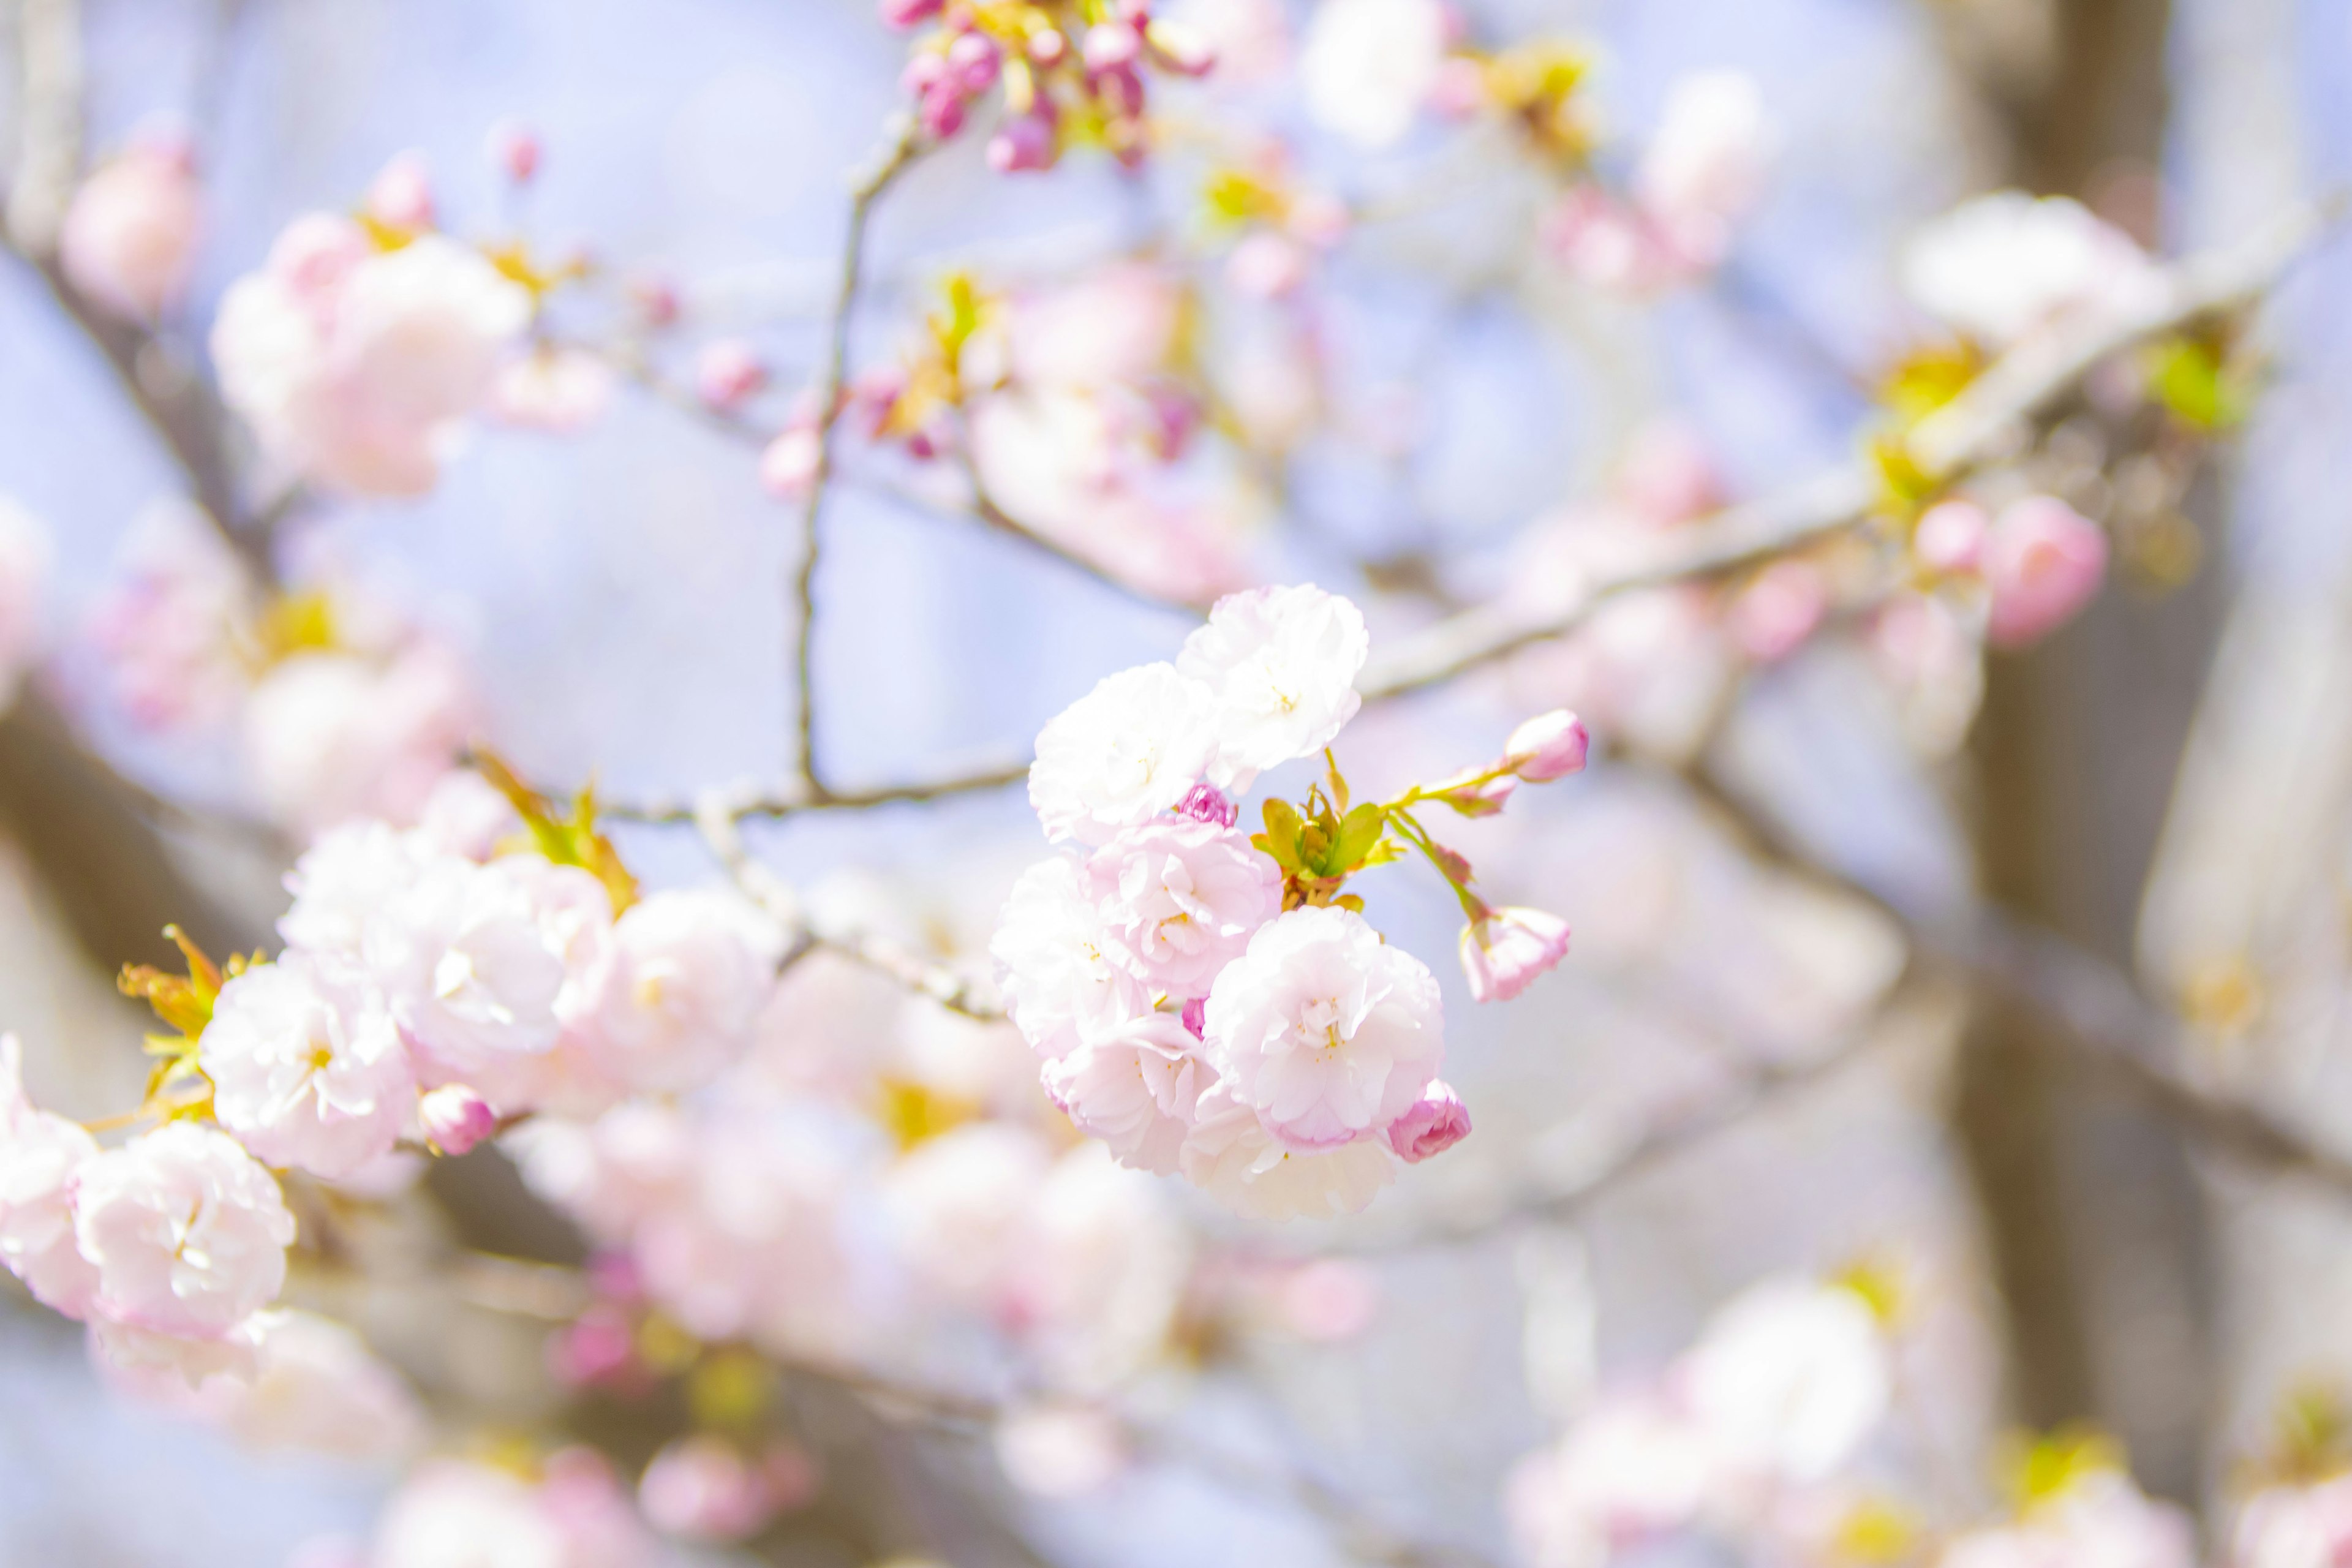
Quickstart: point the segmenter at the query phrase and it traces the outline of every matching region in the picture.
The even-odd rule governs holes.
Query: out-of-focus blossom
[[[739,339],[722,339],[705,345],[697,357],[695,382],[697,395],[707,406],[724,412],[739,408],[768,384],[768,372],[763,360],[750,344]]]
[[[762,451],[759,465],[759,478],[763,488],[781,500],[803,499],[812,488],[822,459],[822,440],[814,424],[796,424],[781,432]]]
[[[393,156],[369,184],[362,205],[368,217],[397,233],[413,234],[433,227],[436,221],[436,206],[427,163],[421,152],[408,151]]]
[[[1892,1397],[1893,1372],[1885,1335],[1869,1302],[1853,1288],[1788,1278],[1759,1283],[1718,1310],[1680,1366],[1681,1394],[1725,1462],[1762,1479],[1801,1484],[1825,1479],[1847,1462],[1885,1417]]]
[[[428,491],[462,423],[488,396],[499,363],[533,313],[531,295],[476,249],[428,232],[390,251],[380,250],[359,226],[321,213],[298,220],[278,240],[265,269],[240,279],[225,294],[211,340],[225,397],[252,426],[268,455],[301,477],[363,495],[411,496]]]
[[[430,642],[418,642],[383,660],[341,651],[307,651],[278,661],[253,688],[243,715],[243,744],[250,777],[273,818],[313,830],[364,816],[412,821],[471,737],[478,719],[475,699],[462,665],[447,649]]]
[[[593,1004],[593,1034],[601,1058],[621,1081],[641,1091],[677,1092],[704,1084],[741,1054],[771,992],[782,939],[771,921],[732,892],[697,889],[659,891],[632,906],[614,921]]]
[[[439,850],[481,863],[491,859],[499,847],[523,832],[523,822],[510,802],[476,771],[468,768],[446,772],[433,786],[418,814],[416,826],[419,841]]]
[[[1675,256],[1685,265],[1701,270],[1717,264],[1727,251],[1733,225],[1757,203],[1776,150],[1777,135],[1755,79],[1737,70],[1706,70],[1679,78],[1668,94],[1659,125],[1644,151],[1633,183],[1647,216],[1662,230]]]
[[[391,1151],[415,1108],[415,1078],[390,1009],[353,966],[297,953],[246,971],[224,985],[202,1037],[202,1067],[214,1087],[214,1111],[220,1123],[252,1152],[276,1165],[299,1167],[331,1180],[347,1176]]]
[[[1397,1163],[1382,1142],[1353,1142],[1324,1152],[1306,1152],[1277,1142],[1255,1110],[1220,1086],[1202,1097],[1194,1127],[1181,1153],[1184,1176],[1245,1217],[1274,1220],[1360,1213],[1394,1176]]]
[[[1364,147],[1381,149],[1402,141],[1439,79],[1448,42],[1449,22],[1440,0],[1319,0],[1307,28],[1299,64],[1299,77],[1308,112],[1318,125]]]
[[[1829,588],[1819,568],[1807,561],[1782,560],[1769,566],[1738,590],[1726,608],[1729,629],[1742,651],[1759,663],[1772,663],[1787,657],[1805,643],[1821,626],[1830,608]]]
[[[239,1441],[257,1450],[300,1452],[364,1461],[399,1458],[411,1452],[425,1434],[423,1412],[409,1386],[348,1327],[313,1313],[273,1308],[257,1314],[251,1324],[253,1360],[229,1375],[212,1376],[193,1386],[175,1376],[108,1357],[100,1363],[111,1380],[144,1399],[187,1413],[233,1434]]]
[[[370,1568],[652,1568],[657,1550],[600,1458],[587,1450],[572,1449],[551,1456],[536,1479],[504,1469],[455,1459],[431,1460],[414,1471],[383,1510],[373,1542]]]
[[[2073,617],[2096,594],[2105,575],[2109,550],[2103,530],[2053,497],[2035,496],[2011,504],[1997,518],[1984,551],[1985,573],[1991,593],[1988,637],[1996,645],[2011,648],[2036,641]]]
[[[2193,1531],[2185,1514],[2176,1506],[2148,1499],[2118,1468],[2098,1464],[2069,1477],[2053,1495],[2030,1498],[2020,1517],[2009,1523],[1963,1533],[1948,1542],[1938,1561],[1939,1568],[2050,1568],[2053,1565],[2090,1562],[2116,1568],[2190,1568],[2198,1561]]]
[[[744,1540],[755,1534],[782,1513],[804,1503],[814,1495],[817,1479],[813,1463],[797,1448],[780,1448],[760,1455],[748,1455],[734,1444],[714,1436],[701,1435],[677,1439],[661,1449],[648,1464],[638,1484],[638,1504],[646,1520],[664,1532],[694,1542],[725,1542]]]
[[[26,1285],[37,1300],[62,1313],[79,1318],[87,1312],[100,1283],[97,1268],[78,1248],[72,1200],[79,1174],[100,1152],[96,1140],[79,1124],[32,1106],[22,1083],[22,1048],[15,1035],[0,1036],[0,1262]]]
[[[238,650],[255,613],[256,596],[247,569],[213,527],[185,503],[174,500],[150,507],[136,519],[122,550],[123,572],[90,616],[89,636],[106,661],[113,689],[135,722],[152,727],[206,725],[229,712],[247,686]]]
[[[1088,1405],[1039,1405],[1013,1411],[999,1421],[995,1436],[996,1453],[1007,1478],[1024,1491],[1047,1499],[1068,1499],[1098,1490],[1126,1468],[1128,1458],[1124,1437],[1116,1421],[1103,1410]]]
[[[1206,773],[1218,753],[1222,735],[1214,724],[1214,697],[1206,686],[1167,664],[1148,664],[1104,678],[1089,693],[1061,712],[1039,733],[1028,794],[1049,838],[1098,846],[1124,828],[1137,826],[1176,805]]]
[[[186,286],[203,226],[203,199],[192,147],[179,136],[152,136],[139,139],[99,165],[74,193],[58,234],[58,262],[74,289],[109,313],[131,321],[154,323],[179,302]]]
[[[598,421],[609,406],[616,377],[606,360],[589,351],[541,343],[506,363],[492,381],[487,405],[488,412],[507,425],[560,435],[573,434]]]
[[[1338,908],[1307,908],[1286,912],[1259,930],[1244,955],[1218,974],[1206,1008],[1206,1051],[1220,1075],[1220,1090],[1261,1113],[1272,1136],[1292,1150],[1318,1151],[1377,1135],[1418,1101],[1444,1064],[1443,1024],[1436,980],[1416,958],[1384,942],[1359,914]]]
[[[1684,1410],[1651,1394],[1611,1395],[1583,1415],[1558,1445],[1523,1459],[1510,1476],[1505,1501],[1514,1537],[1530,1568],[1585,1568],[1694,1523],[1710,1500],[1718,1458],[1706,1433]]]
[[[1935,572],[1950,574],[1972,574],[1981,570],[1993,521],[1981,506],[1965,498],[1955,498],[1937,503],[1921,515],[1913,532],[1913,552],[1921,564]]]
[[[1977,197],[1926,226],[1915,235],[1901,258],[1901,285],[1919,308],[1948,327],[1997,349],[2036,332],[2093,316],[2118,316],[2149,306],[2164,286],[2159,269],[2129,237],[2070,198],[2003,191]]]
[[[526,123],[506,119],[492,126],[486,145],[490,163],[511,181],[520,185],[534,180],[544,159],[544,145],[539,134]]]
[[[1433,1080],[1424,1094],[1387,1129],[1386,1136],[1391,1147],[1408,1163],[1416,1163],[1446,1151],[1470,1134],[1473,1126],[1466,1108],[1452,1087],[1440,1079]]]
[[[2352,1558],[2352,1476],[2338,1476],[2308,1486],[2273,1485],[2256,1493],[2243,1503],[2232,1530],[2230,1560],[2235,1568],[2332,1568]]]
[[[1318,751],[1330,742],[1361,706],[1353,684],[1369,654],[1369,637],[1360,611],[1348,600],[1308,584],[1253,590],[1219,600],[1205,625],[1189,635],[1176,662],[1177,672],[1205,686],[1216,704],[1216,769],[1212,780],[1233,794],[1245,790],[1260,771]]]
[[[1542,910],[1521,907],[1493,909],[1466,925],[1460,941],[1460,958],[1475,1000],[1481,1002],[1512,1000],[1538,977],[1557,964],[1569,950],[1570,931],[1566,922]]]
[[[99,1270],[92,1312],[124,1327],[196,1341],[221,1339],[277,1295],[286,1276],[285,1250],[294,1240],[295,1224],[270,1173],[224,1133],[186,1122],[169,1123],[87,1161],[80,1168],[75,1196],[76,1232],[80,1251]]]

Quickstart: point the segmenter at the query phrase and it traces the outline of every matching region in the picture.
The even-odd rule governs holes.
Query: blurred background
[[[1155,1384],[1147,1408],[1240,1470],[1150,1455],[1098,1487],[1007,1475],[985,1436],[935,1432],[796,1394],[793,1421],[828,1475],[826,1499],[709,1561],[968,1563],[1547,1562],[1514,1531],[1506,1479],[1597,1394],[1654,1374],[1744,1286],[1879,1259],[1906,1281],[1905,1401],[1916,1431],[1897,1461],[1962,1524],[1996,1509],[2001,1434],[2088,1423],[2119,1442],[2137,1484],[2197,1520],[2217,1557],[2284,1401],[2352,1375],[2352,1199],[2306,1152],[2352,1147],[2352,1079],[2337,1058],[2352,875],[2352,273],[2340,237],[2310,246],[2246,326],[2260,396],[2221,438],[2162,446],[2160,473],[2053,419],[2027,455],[2083,511],[2158,489],[2078,618],[2031,647],[1891,677],[1847,605],[1766,650],[1621,616],[1609,637],[1548,645],[1439,689],[1367,708],[1341,749],[1375,781],[1485,754],[1525,714],[1565,703],[1587,714],[1594,767],[1507,818],[1458,826],[1496,896],[1565,916],[1574,950],[1517,1005],[1475,1008],[1444,957],[1455,934],[1444,888],[1391,873],[1372,908],[1448,986],[1450,1078],[1478,1134],[1363,1216],[1252,1226],[1171,1192],[1188,1247],[1307,1284],[1251,1312],[1204,1309],[1179,1392]],[[762,480],[760,447],[691,406],[692,345],[723,337],[756,352],[771,426],[821,374],[851,179],[900,107],[906,42],[863,0],[14,0],[6,121],[20,154],[60,26],[75,39],[93,159],[165,126],[194,149],[205,220],[184,304],[128,372],[21,258],[0,265],[0,489],[47,525],[43,656],[0,732],[0,1023],[23,1037],[37,1100],[95,1119],[132,1102],[146,1068],[113,973],[165,957],[176,920],[214,952],[269,944],[281,877],[314,818],[258,776],[238,723],[160,724],[128,699],[104,626],[201,487],[145,403],[171,407],[223,295],[292,218],[352,207],[397,153],[429,169],[444,229],[593,258],[599,297],[562,330],[613,334],[644,288],[672,289],[681,334],[636,357],[586,430],[475,428],[428,495],[303,500],[277,545],[297,574],[362,598],[462,660],[478,731],[528,777],[628,803],[782,776],[793,723],[791,595],[799,505]],[[1358,599],[1379,650],[1549,572],[1650,485],[1769,498],[1853,459],[1889,398],[1888,376],[1931,337],[1897,265],[1920,226],[1974,192],[2017,187],[2075,198],[2164,258],[2226,250],[2352,176],[2352,13],[2340,0],[1624,0],[1462,4],[1459,37],[1497,48],[1562,37],[1586,49],[1603,173],[1622,174],[1679,79],[1731,68],[1754,79],[1769,125],[1770,167],[1719,265],[1669,288],[1611,290],[1563,266],[1546,237],[1551,179],[1505,137],[1437,113],[1369,151],[1295,85],[1314,20],[1304,3],[1196,0],[1184,15],[1216,37],[1219,65],[1199,82],[1155,80],[1155,154],[1138,171],[1075,151],[1049,174],[992,171],[967,133],[915,163],[877,205],[852,326],[852,377],[917,348],[943,278],[960,270],[1025,301],[1142,258],[1188,295],[1184,352],[1219,394],[1202,451],[1141,501],[1217,550],[1205,587],[1312,580]],[[817,737],[833,783],[850,790],[1025,757],[1039,726],[1113,669],[1171,655],[1205,593],[979,525],[929,464],[845,437],[817,580]],[[338,1533],[363,1539],[399,1467],[256,1451],[214,1426],[109,1390],[71,1324],[0,1297],[0,1563],[245,1568]],[[1042,851],[1019,789],[749,824],[747,847],[814,906],[955,956],[981,947],[1012,875]],[[676,1415],[612,1403],[583,1414],[543,1373],[546,1326],[406,1300],[354,1313],[419,1387],[446,1448],[483,1433],[586,1435],[628,1471]],[[1350,229],[1297,293],[1236,288],[1215,173],[1281,147],[1282,177],[1346,202]],[[491,1151],[435,1168],[420,1201],[476,1252],[576,1265],[575,1228]],[[777,1026],[781,1053],[905,1050],[888,996],[803,1009]],[[649,884],[706,879],[710,852],[688,827],[619,822],[615,842]],[[1838,1557],[1846,1549],[1731,1537],[1656,1548],[1671,1555]],[[509,179],[484,152],[501,125],[527,125],[544,168]],[[1053,473],[991,474],[1005,508],[1056,505]],[[2029,931],[1990,958],[1957,939],[1988,907]],[[319,733],[366,732],[393,694],[355,692]]]

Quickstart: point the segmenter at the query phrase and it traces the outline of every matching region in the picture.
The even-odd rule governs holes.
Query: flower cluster
[[[1072,145],[1100,145],[1128,168],[1139,167],[1150,152],[1144,67],[1188,77],[1206,74],[1214,62],[1203,42],[1182,26],[1155,15],[1149,0],[1121,0],[1115,5],[1028,0],[880,0],[883,20],[900,29],[937,23],[919,42],[901,79],[925,133],[939,142],[957,135],[978,100],[1001,89],[1003,110],[987,145],[988,162],[1000,174],[1048,169]]]
[[[1015,885],[993,945],[1013,1019],[1042,1058],[1045,1089],[1076,1125],[1136,1168],[1183,1174],[1246,1213],[1272,1216],[1360,1209],[1393,1173],[1392,1155],[1417,1162],[1460,1141],[1470,1119],[1443,1078],[1443,1018],[1437,980],[1417,958],[1386,943],[1343,887],[1350,873],[1412,848],[1426,854],[1456,889],[1470,919],[1463,956],[1476,995],[1509,996],[1566,952],[1566,927],[1536,910],[1491,910],[1470,891],[1468,864],[1428,837],[1410,808],[1429,800],[1472,816],[1494,812],[1518,781],[1558,778],[1583,765],[1582,729],[1565,713],[1531,722],[1496,765],[1350,810],[1336,763],[1303,813],[1279,799],[1265,803],[1265,833],[1244,835],[1235,804],[1265,770],[1327,750],[1361,704],[1352,684],[1370,649],[1362,616],[1349,601],[1307,586],[1251,591],[1223,598],[1174,660],[1111,675],[1040,732],[1029,794],[1048,837],[1077,847],[1033,866]]]
[[[210,338],[224,399],[252,426],[262,449],[289,475],[355,495],[413,496],[430,490],[466,420],[482,407],[537,310],[538,294],[552,283],[517,251],[495,256],[438,230],[431,189],[413,160],[397,160],[378,180],[358,215],[312,213],[296,219],[277,239],[263,268],[236,281],[225,295]]]

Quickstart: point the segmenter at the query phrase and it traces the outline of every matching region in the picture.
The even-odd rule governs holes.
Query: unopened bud
[[[1530,783],[1547,783],[1583,770],[1589,758],[1589,734],[1580,721],[1567,710],[1557,710],[1527,721],[1515,730],[1507,742],[1505,763],[1517,777]]]
[[[443,1153],[453,1156],[466,1153],[496,1131],[499,1119],[494,1110],[478,1092],[462,1084],[449,1084],[427,1092],[419,1102],[419,1117],[426,1138]]]

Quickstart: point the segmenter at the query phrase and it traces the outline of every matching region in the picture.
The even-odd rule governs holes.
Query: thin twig
[[[716,809],[733,818],[783,818],[808,812],[864,810],[891,805],[929,802],[957,795],[997,790],[1023,782],[1028,774],[1027,762],[1008,760],[950,775],[861,790],[830,791],[820,796],[795,791],[778,792],[755,789],[708,791],[692,799],[658,797],[599,806],[600,815],[611,820],[654,825],[688,825],[698,823],[706,812]]]
[[[84,88],[79,0],[20,0],[16,8],[21,80],[17,158],[6,205],[6,227],[11,243],[24,255],[45,258],[54,250],[63,219],[82,169],[84,124]]]
[[[815,610],[814,578],[820,553],[819,521],[831,474],[832,439],[845,380],[849,334],[857,300],[866,231],[872,210],[881,195],[917,156],[921,144],[919,122],[905,115],[888,146],[855,184],[814,412],[816,455],[801,518],[801,553],[792,577],[793,603],[797,617],[793,672],[797,702],[791,773],[820,798],[827,793],[816,765],[813,659]]]
[[[1906,454],[1926,478],[1938,488],[1958,481],[2013,447],[2022,433],[2074,389],[2091,370],[2121,353],[2203,319],[2243,306],[2268,289],[2334,220],[2337,203],[2317,202],[2300,206],[2242,245],[2172,265],[2148,305],[2022,346],[1997,362],[1952,402],[1920,423],[1906,438]],[[1528,645],[1572,631],[1610,600],[1629,592],[1729,574],[1854,528],[1871,517],[1882,493],[1876,466],[1857,458],[1787,492],[1720,511],[1713,520],[1664,539],[1652,560],[1587,584],[1572,602],[1539,614],[1492,604],[1445,619],[1391,647],[1369,668],[1358,688],[1369,700],[1391,697],[1445,681]]]

